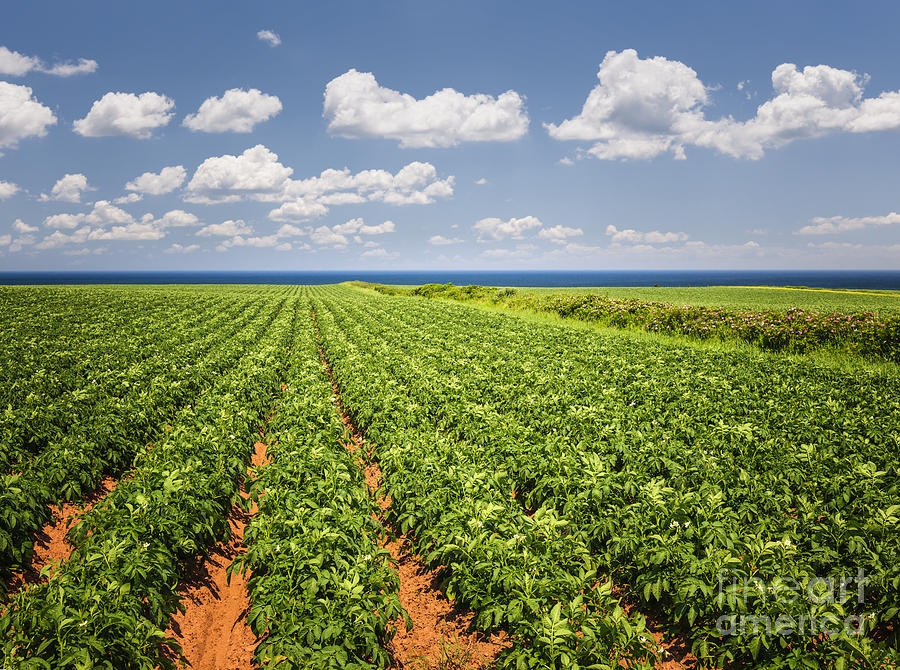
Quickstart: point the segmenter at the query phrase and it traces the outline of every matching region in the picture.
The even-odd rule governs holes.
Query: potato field
[[[339,286],[0,287],[0,575],[5,593],[0,604],[0,667],[36,669],[217,668],[678,668],[885,668],[898,666],[900,578],[900,372],[892,356],[811,356],[556,320],[463,303]],[[224,542],[236,548],[226,570],[247,603],[226,631],[245,630],[244,657],[192,662],[185,622],[195,604],[187,587]],[[429,594],[465,623],[434,655],[401,652],[431,621],[406,599],[404,568],[412,560],[428,577]],[[53,524],[65,531],[63,555],[45,561],[38,550]],[[235,514],[246,520],[234,539]],[[465,654],[469,640],[484,653]]]

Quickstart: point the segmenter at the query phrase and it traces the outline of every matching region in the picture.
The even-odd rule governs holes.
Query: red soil
[[[408,632],[402,619],[395,621],[396,634],[388,647],[395,670],[426,670],[437,667],[450,670],[486,668],[511,643],[502,631],[490,636],[466,631],[474,616],[471,612],[459,610],[439,588],[436,571],[430,569],[409,550],[410,542],[404,534],[392,540],[389,533],[383,545],[396,561],[400,586],[398,594],[401,603],[413,622],[413,628]],[[381,469],[371,458],[363,437],[352,423],[341,402],[340,393],[321,347],[319,353],[331,381],[337,408],[350,439],[344,444],[350,452],[358,455],[357,462],[364,470],[367,485],[376,497],[383,512],[390,506],[390,498],[378,493],[382,478]]]
[[[247,577],[235,569],[229,581],[226,570],[235,558],[243,552],[243,538],[245,527],[257,509],[254,503],[248,514],[234,506],[228,519],[232,537],[227,542],[219,543],[205,559],[200,559],[191,571],[188,579],[179,590],[185,607],[184,614],[176,613],[167,634],[176,639],[181,646],[184,659],[193,670],[244,670],[252,666],[252,658],[257,640],[245,621],[250,605],[246,584]],[[267,464],[266,443],[256,441],[252,462],[257,467]],[[242,490],[242,496],[249,497]]]
[[[61,563],[67,561],[73,548],[66,540],[66,535],[70,527],[78,523],[84,513],[88,511],[98,502],[104,499],[115,487],[117,482],[112,478],[104,478],[99,488],[88,496],[82,503],[64,503],[61,508],[51,505],[52,521],[42,529],[35,539],[34,552],[32,558],[22,571],[12,574],[7,585],[8,593],[13,593],[28,585],[41,583],[47,580],[41,576],[41,570],[47,566],[52,566],[50,573]]]

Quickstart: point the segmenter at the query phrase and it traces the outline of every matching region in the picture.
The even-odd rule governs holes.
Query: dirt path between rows
[[[399,578],[399,600],[413,622],[413,630],[407,631],[402,619],[395,622],[397,632],[387,649],[392,658],[394,670],[463,670],[486,668],[511,643],[502,631],[491,636],[466,632],[474,616],[472,612],[458,610],[439,588],[436,571],[429,569],[411,550],[411,544],[406,535],[393,535],[388,527],[387,538],[382,544],[396,561]],[[366,483],[375,496],[382,510],[381,522],[386,524],[384,512],[391,506],[390,498],[379,491],[382,480],[382,473],[363,437],[350,418],[342,402],[340,391],[334,379],[331,367],[321,346],[317,344],[321,360],[330,380],[334,394],[336,408],[346,428],[348,438],[345,445],[351,453],[367,456],[356,461],[364,469]],[[317,338],[321,339],[315,312],[312,312]]]
[[[179,591],[185,608],[184,614],[176,612],[167,634],[176,639],[181,646],[184,659],[192,670],[246,670],[252,667],[252,659],[257,640],[246,622],[250,602],[246,584],[247,576],[236,569],[229,580],[225,570],[244,549],[243,541],[244,531],[250,519],[257,511],[254,502],[248,513],[233,506],[228,519],[231,535],[228,541],[217,544],[207,557],[193,566]],[[268,464],[265,442],[256,441],[251,465],[258,467]],[[240,493],[245,499],[249,497],[242,487]]]
[[[61,508],[54,505],[50,506],[53,519],[35,536],[34,551],[31,559],[22,570],[12,574],[6,583],[7,592],[10,596],[23,588],[46,581],[47,577],[41,577],[41,571],[47,566],[57,566],[69,559],[73,547],[66,541],[66,535],[69,529],[80,521],[81,517],[95,505],[106,497],[116,486],[117,480],[107,476],[101,482],[99,487],[82,501],[77,503],[64,503]]]

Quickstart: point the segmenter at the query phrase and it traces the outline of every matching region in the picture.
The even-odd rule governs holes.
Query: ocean
[[[881,290],[900,290],[900,271],[825,271],[791,270],[780,271],[674,270],[545,271],[374,271],[204,271],[104,272],[100,271],[66,272],[0,272],[0,284],[14,285],[111,284],[329,284],[355,280],[392,284],[418,285],[428,283],[449,283],[465,285],[567,287],[616,286],[750,286],[759,285]]]

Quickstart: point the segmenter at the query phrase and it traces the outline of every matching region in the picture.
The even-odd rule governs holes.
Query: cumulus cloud
[[[187,192],[186,201],[207,204],[221,202],[234,202],[246,198],[267,201],[279,200],[294,169],[285,166],[278,162],[278,156],[263,145],[257,145],[244,151],[240,156],[226,155],[208,158],[198,167],[186,188]]]
[[[236,236],[229,240],[225,240],[216,246],[216,251],[224,251],[231,248],[236,247],[272,248],[278,251],[290,251],[293,247],[291,243],[281,241],[278,236],[274,235],[252,237]]]
[[[44,65],[40,58],[32,56],[27,56],[11,50],[4,46],[0,46],[0,75],[22,76],[33,70],[56,76],[66,77],[79,74],[92,73],[98,69],[98,63],[94,60],[82,58],[75,62],[62,62],[49,66]]]
[[[167,228],[174,227],[185,227],[198,225],[200,222],[199,218],[193,214],[180,209],[167,211],[160,219],[155,219],[157,224]],[[144,221],[153,220],[152,215],[148,214],[141,219]]]
[[[90,233],[90,226],[85,226],[71,233],[64,233],[59,230],[55,231],[36,244],[36,248],[41,249],[51,249],[70,244],[82,244],[86,242]]]
[[[546,239],[558,244],[565,244],[569,238],[583,235],[583,230],[580,228],[573,228],[559,225],[548,228],[542,229],[538,232],[538,237],[542,239]]]
[[[709,148],[739,158],[759,159],[770,148],[777,148],[798,139],[819,137],[835,132],[865,132],[900,129],[900,91],[882,93],[878,98],[862,98],[867,76],[825,65],[807,66],[802,69],[791,63],[780,64],[772,73],[774,97],[759,106],[753,118],[742,122],[730,117],[708,119],[704,110],[710,103],[710,88],[704,85],[695,71],[683,63],[660,57],[641,59],[635,50],[630,49],[620,52],[608,51],[596,74],[600,82],[589,94],[579,115],[556,124],[544,124],[551,137],[562,140],[594,142],[584,153],[602,159],[647,159],[668,152],[683,160],[686,146],[692,145]]]
[[[474,182],[477,185],[485,185],[488,183],[486,179],[487,178],[481,177],[483,178],[480,178]]]
[[[121,223],[129,223],[134,221],[134,217],[127,212],[105,200],[100,200],[95,203],[91,212],[84,217],[84,221],[89,224],[96,225],[101,225]]]
[[[480,254],[481,257],[492,260],[502,260],[523,259],[533,257],[534,245],[517,245],[517,247],[512,249],[506,248],[496,248],[486,250]]]
[[[531,216],[520,218],[512,218],[506,221],[496,218],[484,218],[474,224],[474,228],[478,233],[479,240],[483,241],[488,239],[501,240],[506,238],[521,239],[525,232],[542,227],[542,223],[538,218]]]
[[[96,190],[88,185],[87,177],[80,173],[75,174],[67,174],[58,180],[52,188],[50,194],[41,194],[39,201],[57,201],[73,203],[77,203],[81,202],[81,194],[86,191]]]
[[[9,234],[3,234],[5,235],[0,235],[0,246],[7,246],[11,244],[12,242],[12,236]]]
[[[93,229],[88,236],[88,240],[121,241],[152,241],[162,239],[166,234],[165,228],[153,221],[147,222],[142,221],[138,222],[133,222],[104,229],[104,228]]]
[[[362,218],[356,218],[348,221],[343,224],[338,224],[333,227],[334,232],[341,234],[378,235],[395,232],[395,224],[391,221],[386,221],[381,224],[373,225],[366,225]]]
[[[82,119],[76,120],[73,124],[74,131],[86,137],[96,137],[122,135],[143,139],[151,138],[153,129],[167,125],[173,116],[174,101],[166,96],[153,92],[145,92],[138,95],[119,92],[108,92],[99,100],[95,101],[87,115]]]
[[[182,165],[164,167],[159,173],[146,172],[127,183],[124,189],[148,195],[162,195],[173,191],[182,185],[186,178],[186,170]]]
[[[126,204],[130,204],[141,201],[143,198],[142,194],[133,192],[117,198],[113,200],[113,204],[120,205]]]
[[[434,235],[429,238],[429,244],[437,246],[443,246],[457,244],[463,241],[461,238],[450,238],[440,235]]]
[[[19,140],[32,136],[42,137],[46,135],[48,126],[56,124],[57,120],[50,108],[43,105],[33,97],[31,88],[0,81],[0,151],[4,148],[15,148]]]
[[[318,176],[299,180],[291,179],[294,170],[281,164],[277,155],[261,144],[238,156],[228,155],[208,158],[199,166],[186,187],[185,201],[208,204],[248,200],[282,203],[267,215],[273,221],[294,223],[311,220],[325,215],[331,206],[372,201],[396,205],[429,204],[440,198],[453,196],[454,177],[438,178],[436,168],[429,163],[412,162],[393,174],[385,170],[364,170],[354,174],[348,169],[327,169]]]
[[[11,50],[4,46],[0,46],[0,75],[21,76],[32,70],[40,67],[41,63],[39,58],[25,55]]]
[[[274,31],[266,29],[257,31],[257,38],[262,41],[266,42],[271,47],[276,47],[281,45],[281,39]]]
[[[363,251],[360,255],[361,258],[387,260],[395,258],[399,256],[399,254],[395,252],[389,252],[385,249],[381,247],[377,247]]]
[[[330,246],[340,248],[346,247],[349,243],[347,237],[343,234],[337,232],[326,226],[321,226],[311,231],[310,235],[310,239],[315,243],[322,246]]]
[[[221,98],[211,97],[204,101],[197,112],[184,117],[183,125],[192,130],[209,133],[218,132],[231,132],[248,133],[252,131],[255,125],[276,116],[282,109],[282,104],[278,97],[262,93],[257,89],[244,90],[235,88],[226,91]]]
[[[35,232],[39,229],[37,226],[32,226],[27,224],[21,219],[16,219],[13,224],[13,230],[20,234],[25,234]]]
[[[485,94],[465,95],[451,88],[445,88],[421,100],[379,85],[372,73],[363,73],[352,69],[326,84],[323,116],[328,122],[328,132],[342,137],[353,138],[375,137],[398,140],[401,147],[449,147],[464,142],[516,140],[526,134],[529,121],[524,109],[524,99],[512,90],[495,97]]]
[[[17,184],[10,182],[0,181],[0,200],[4,200],[11,197],[20,190]]]
[[[682,242],[688,240],[688,235],[683,232],[662,232],[658,231],[642,232],[632,229],[626,229],[620,230],[615,226],[611,224],[606,227],[606,235],[611,237],[612,244],[637,244],[641,243],[650,244],[667,244],[677,242]]]
[[[200,249],[200,245],[195,244],[187,245],[182,245],[178,243],[175,243],[163,251],[163,253],[170,254],[184,254],[196,252]]]
[[[799,229],[795,234],[804,235],[825,235],[857,230],[871,226],[880,226],[896,224],[900,224],[900,214],[893,212],[883,216],[857,217],[845,217],[841,216],[827,217],[816,217],[812,219],[810,224]]]
[[[47,216],[43,223],[46,227],[62,229],[72,229],[76,228],[84,221],[85,215],[81,213],[76,214],[63,213]]]
[[[209,224],[197,231],[196,235],[205,237],[212,236],[233,237],[238,235],[243,236],[252,235],[254,229],[243,221],[244,220],[227,220],[217,224]]]
[[[56,76],[67,77],[82,74],[88,74],[96,72],[98,68],[97,61],[90,59],[80,58],[78,61],[57,63],[51,66],[40,70],[45,73]]]
[[[270,211],[268,217],[274,221],[290,221],[299,222],[321,217],[329,211],[325,204],[320,202],[310,201],[302,198],[298,198],[283,204],[279,207]]]
[[[397,205],[416,204],[432,204],[436,198],[445,198],[453,195],[454,178],[438,179],[436,168],[431,164],[416,161],[406,165],[395,174],[380,169],[366,170],[353,174],[347,167],[341,170],[329,169],[322,172],[319,176],[290,182],[286,186],[284,195],[285,199],[294,198],[306,202],[315,202],[331,204],[344,204],[341,200],[350,195],[349,202],[379,201]],[[341,196],[335,201],[334,196]]]

